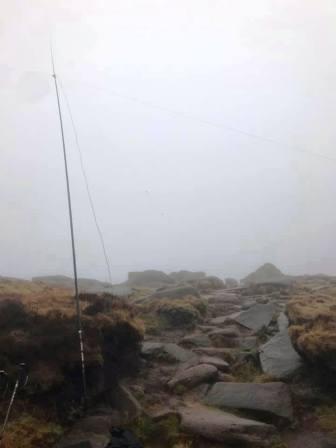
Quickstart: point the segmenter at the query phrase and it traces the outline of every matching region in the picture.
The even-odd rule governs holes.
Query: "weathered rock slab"
[[[287,328],[285,328],[277,334],[260,348],[260,360],[263,372],[277,379],[284,379],[293,375],[302,365],[302,360],[300,356],[293,347]]]
[[[173,389],[177,386],[182,386],[187,389],[191,389],[201,384],[210,382],[216,380],[218,376],[218,369],[212,365],[205,364],[201,364],[184,370],[179,370],[174,377],[168,382],[168,386]]]
[[[222,408],[229,408],[256,411],[262,411],[266,413],[291,420],[293,416],[293,411],[289,389],[287,385],[281,382],[275,382],[271,383],[216,383],[209,391],[205,399],[205,404]]]
[[[229,363],[222,359],[218,357],[205,355],[201,355],[201,356],[193,358],[193,359],[181,365],[180,370],[185,370],[198,365],[204,364],[211,365],[215,367],[220,371],[226,373],[230,371],[230,367]]]
[[[260,331],[263,327],[267,327],[270,323],[276,311],[276,307],[272,303],[264,304],[259,304],[257,303],[247,310],[243,311],[232,317],[235,321],[244,326],[256,332]]]
[[[172,362],[184,362],[188,361],[193,358],[195,354],[189,350],[187,350],[173,343],[149,342],[144,342],[142,346],[141,352],[143,357],[147,358],[156,359],[166,359]]]
[[[231,348],[239,346],[239,339],[240,333],[236,328],[232,327],[226,327],[228,328],[219,329],[209,332],[208,336],[212,344],[217,347],[226,347]]]
[[[197,354],[220,358],[229,363],[234,361],[236,357],[232,349],[228,348],[223,348],[210,347],[206,348],[198,348],[193,351]]]
[[[252,420],[238,417],[229,413],[199,405],[180,410],[181,420],[181,430],[186,433],[206,439],[214,442],[225,443],[242,444],[247,447],[267,447],[271,445],[272,439],[276,433],[274,426]]]
[[[180,344],[187,348],[202,347],[207,347],[211,346],[211,341],[207,335],[202,333],[203,334],[194,334],[186,336],[180,341]]]

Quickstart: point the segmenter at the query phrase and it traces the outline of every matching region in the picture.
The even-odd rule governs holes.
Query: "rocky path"
[[[285,312],[288,296],[279,294],[244,296],[242,289],[230,290],[219,290],[203,297],[207,302],[207,316],[192,331],[181,328],[170,331],[166,330],[159,336],[148,335],[142,347],[143,364],[140,375],[131,383],[130,390],[134,395],[127,397],[132,414],[143,413],[157,423],[172,415],[180,421],[180,431],[201,441],[200,448],[239,446],[261,448],[335,448],[336,444],[327,436],[310,424],[298,426],[293,387],[290,380],[301,368],[302,360],[293,348],[288,333],[288,322]],[[89,440],[89,430],[93,448],[105,448],[111,424],[109,412],[97,412],[88,419],[74,427],[74,432],[69,434],[70,442]],[[56,448],[70,448],[66,440]],[[99,432],[90,430],[92,424]],[[112,420],[116,422],[119,417],[118,413]]]
[[[287,329],[288,323],[284,314],[287,298],[267,296],[244,297],[240,291],[219,290],[205,297],[208,304],[207,318],[191,332],[178,338],[174,334],[169,342],[169,335],[165,334],[162,339],[148,340],[143,344],[142,354],[145,361],[143,382],[137,386],[142,388],[143,394],[151,398],[145,401],[144,405],[149,414],[162,416],[174,413],[180,418],[182,430],[213,442],[227,444],[240,442],[247,446],[271,446],[280,440],[279,432],[293,421],[294,415],[290,388],[284,381],[300,368],[301,359],[292,348]],[[295,443],[288,435],[289,446],[295,448]]]

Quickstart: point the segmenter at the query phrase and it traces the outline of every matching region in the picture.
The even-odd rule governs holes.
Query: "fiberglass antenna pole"
[[[82,379],[84,405],[86,404],[87,394],[85,359],[83,340],[83,336],[81,316],[81,311],[79,297],[76,254],[75,248],[74,231],[71,198],[70,185],[65,141],[63,124],[60,101],[57,77],[56,77],[54,60],[52,46],[51,47],[51,57],[54,81],[56,93],[58,110],[60,125],[62,142],[65,171],[67,194],[70,227],[72,250],[74,281],[77,318],[77,327],[79,339]]]

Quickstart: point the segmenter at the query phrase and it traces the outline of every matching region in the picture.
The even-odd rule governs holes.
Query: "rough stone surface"
[[[228,322],[229,321],[229,317],[226,315],[222,316],[219,316],[214,318],[210,320],[210,325],[216,326],[218,325],[222,325]]]
[[[218,329],[208,333],[208,336],[212,343],[214,345],[218,347],[237,347],[239,344],[239,339],[240,333],[234,328],[228,328],[224,329]]]
[[[221,292],[216,294],[209,297],[208,302],[210,304],[216,304],[220,305],[224,304],[231,305],[240,305],[240,300],[238,296],[234,294],[223,292]]]
[[[220,358],[215,356],[201,355],[200,357],[196,357],[189,361],[181,365],[180,370],[185,370],[191,368],[189,367],[194,367],[201,364],[206,364],[211,365],[215,367],[222,372],[228,372],[230,371],[230,367],[229,363],[224,360]]]
[[[169,381],[168,385],[170,388],[174,388],[180,385],[188,389],[194,388],[200,384],[205,383],[212,381],[215,381],[218,376],[218,369],[212,365],[202,364],[187,369],[178,371],[173,379]]]
[[[209,333],[209,332],[217,329],[217,327],[213,325],[198,325],[198,327],[197,328],[204,333]]]
[[[245,311],[243,311],[232,317],[235,321],[244,326],[256,332],[260,331],[263,327],[267,327],[270,323],[273,317],[276,310],[274,304],[259,304],[257,303]]]
[[[211,341],[207,335],[205,334],[193,334],[183,338],[180,342],[183,346],[188,348],[199,347],[206,347],[211,346]]]
[[[207,348],[199,348],[194,350],[194,352],[200,355],[203,355],[212,356],[220,358],[229,363],[235,360],[235,357],[232,349],[226,348],[209,347]]]
[[[286,327],[260,348],[260,360],[263,372],[277,379],[284,379],[292,375],[300,368],[302,361],[300,356],[294,349]]]
[[[238,417],[229,413],[199,405],[180,410],[181,420],[181,430],[189,434],[202,437],[213,442],[226,443],[242,444],[246,447],[266,447],[270,446],[272,442],[272,438],[276,433],[275,428],[271,425],[243,418]]]
[[[277,320],[278,327],[279,331],[282,331],[287,329],[289,325],[289,321],[287,317],[283,311],[279,316]]]
[[[164,358],[173,362],[185,362],[192,359],[195,355],[194,353],[181,347],[176,344],[172,343],[148,342],[144,342],[142,346],[142,350],[141,352],[143,357],[147,358],[156,359],[154,358],[160,359]]]
[[[253,336],[249,336],[251,337],[239,338],[239,345],[240,349],[245,350],[254,350],[256,349],[258,345],[258,341],[257,337]]]
[[[226,408],[241,409],[255,411],[262,411],[273,415],[291,420],[293,416],[293,410],[288,385],[279,382],[261,384],[257,383],[217,383],[211,388],[206,397],[205,404],[222,408]]]

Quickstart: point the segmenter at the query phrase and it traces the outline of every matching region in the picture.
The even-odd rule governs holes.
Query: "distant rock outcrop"
[[[88,278],[78,278],[79,289],[81,293],[107,293],[120,296],[125,296],[130,295],[132,291],[130,287],[124,284],[118,285],[113,285],[110,283]],[[60,275],[54,275],[52,276],[40,276],[32,278],[33,283],[40,283],[48,286],[54,288],[74,289],[74,281],[72,277]]]
[[[211,292],[209,291],[224,289],[225,285],[224,281],[219,278],[215,276],[207,276],[203,278],[198,280],[190,281],[189,283],[191,284],[201,292]]]
[[[173,284],[175,283],[174,279],[162,271],[154,270],[144,270],[146,271],[132,272],[128,272],[128,277],[127,284],[130,286],[145,287],[152,288],[156,288],[165,285]]]
[[[206,277],[206,273],[201,271],[196,272],[184,270],[180,270],[182,271],[174,272],[170,273],[169,275],[174,281],[179,283],[184,282],[188,282],[194,280],[199,280]]]
[[[270,263],[266,263],[260,267],[254,272],[250,274],[242,280],[243,285],[247,286],[250,285],[264,283],[285,283],[289,281],[289,277],[284,274],[274,265]]]
[[[198,297],[200,296],[198,292],[194,287],[190,286],[179,286],[181,287],[166,288],[160,289],[153,293],[152,297],[155,298],[159,298],[180,299],[189,296]]]
[[[72,288],[73,286],[73,278],[72,278],[68,276],[60,275],[52,275],[48,276],[41,276],[33,277],[32,280],[34,282],[42,283],[51,287],[64,288]]]

